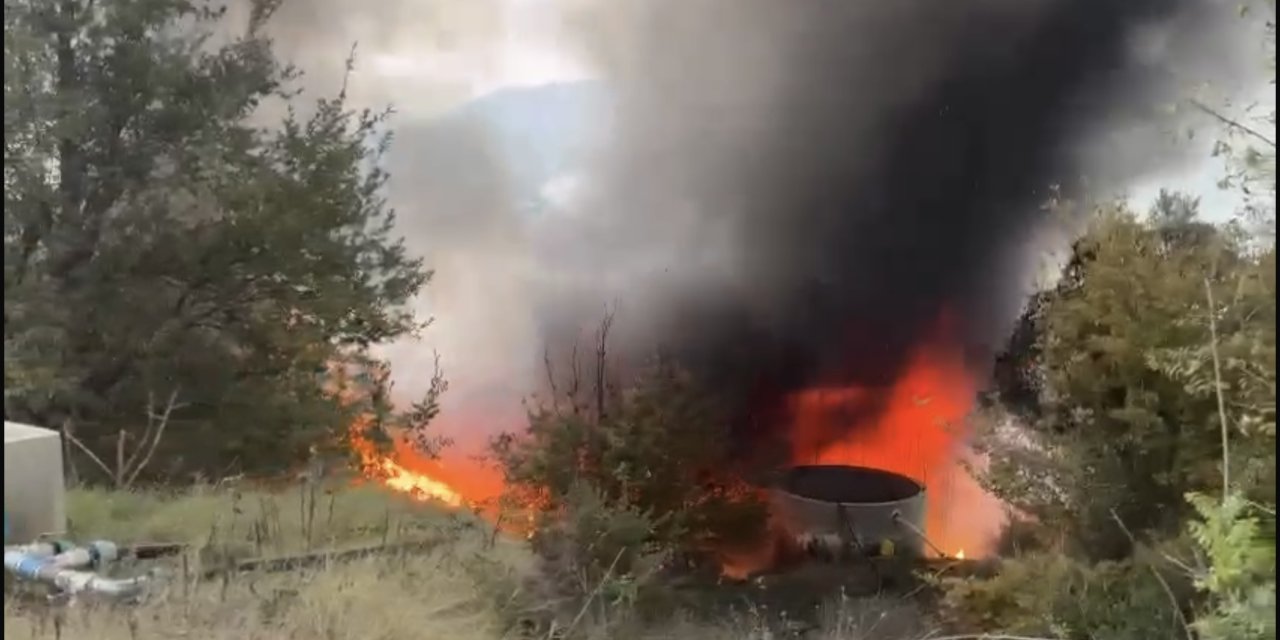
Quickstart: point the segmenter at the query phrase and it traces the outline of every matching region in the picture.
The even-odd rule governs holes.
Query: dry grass
[[[505,593],[493,586],[498,575],[518,575],[531,569],[530,557],[522,543],[492,536],[492,529],[469,514],[451,513],[375,487],[340,488],[331,492],[300,486],[272,493],[205,487],[179,493],[71,491],[67,500],[73,540],[107,539],[119,542],[185,542],[192,548],[184,557],[147,565],[164,571],[143,602],[128,606],[82,601],[68,608],[26,604],[6,593],[4,625],[5,637],[70,640],[498,640],[514,637],[498,612]],[[825,614],[826,628],[804,636],[815,640],[885,640],[902,638],[902,606],[870,601],[836,601]],[[431,549],[396,553],[284,572],[245,572],[208,577],[203,574],[241,559],[382,544],[392,545],[435,540]],[[680,620],[626,634],[639,640],[762,640],[769,637],[764,612],[752,609],[713,623]],[[589,638],[620,638],[618,629],[579,629]],[[138,573],[144,566],[120,566],[120,573]],[[907,624],[919,617],[906,609]]]
[[[20,615],[5,607],[5,637],[53,638],[59,636],[68,640],[120,640],[142,638],[181,638],[219,640],[315,639],[388,640],[433,638],[488,639],[499,637],[499,623],[466,576],[449,568],[441,558],[428,556],[367,560],[314,571],[242,577],[224,589],[219,580],[190,585],[168,584],[137,607],[78,606],[49,615]]]
[[[468,560],[480,555],[519,571],[525,558],[519,545],[490,537],[487,527],[468,515],[453,514],[371,487],[322,492],[300,487],[277,493],[202,488],[182,493],[71,491],[67,499],[73,539],[105,538],[119,542],[185,542],[193,546],[185,557],[163,563],[160,580],[140,605],[125,607],[83,602],[69,608],[23,607],[6,596],[4,630],[15,637],[107,640],[145,638],[234,639],[418,639],[427,638],[488,639],[500,637],[500,624],[486,595],[467,569]],[[378,556],[316,568],[276,573],[238,573],[226,579],[201,575],[240,558],[302,553],[310,550],[423,541],[440,540],[431,551]],[[138,571],[142,567],[120,567],[123,572]]]

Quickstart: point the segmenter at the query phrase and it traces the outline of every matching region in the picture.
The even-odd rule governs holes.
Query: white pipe
[[[31,543],[18,545],[5,545],[5,553],[12,551],[42,558],[54,556],[70,548],[59,543],[55,542],[35,542]]]
[[[53,557],[52,561],[57,567],[69,569],[87,567],[100,567],[119,558],[119,549],[114,543],[107,541],[94,541],[85,546],[69,549]]]

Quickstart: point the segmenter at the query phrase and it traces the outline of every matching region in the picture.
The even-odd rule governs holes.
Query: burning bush
[[[572,496],[584,486],[597,493],[604,504],[619,509],[638,509],[653,519],[653,528],[644,543],[695,554],[758,539],[766,524],[765,498],[740,478],[746,477],[731,454],[727,418],[710,394],[701,389],[670,362],[661,361],[639,377],[633,387],[624,393],[610,393],[602,406],[588,411],[578,404],[542,406],[531,413],[529,426],[524,434],[509,434],[498,439],[494,448],[512,492],[544,518],[563,513],[572,506]]]
[[[505,473],[509,500],[530,511],[532,547],[543,566],[531,590],[542,603],[573,603],[582,610],[646,597],[646,587],[661,568],[718,566],[716,551],[762,539],[768,522],[764,496],[743,481],[730,450],[727,419],[717,402],[669,361],[660,361],[639,376],[625,392],[605,384],[603,350],[597,356],[597,387],[583,395],[594,402],[580,402],[576,392],[567,393],[533,410],[525,432],[500,436],[492,448]],[[576,617],[574,605],[552,613]]]

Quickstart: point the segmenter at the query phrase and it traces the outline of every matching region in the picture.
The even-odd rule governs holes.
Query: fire
[[[447,484],[427,474],[413,471],[398,462],[390,455],[381,451],[363,435],[367,428],[370,417],[362,416],[354,421],[351,427],[352,444],[360,458],[360,466],[365,476],[378,481],[387,487],[424,501],[438,501],[453,507],[460,507],[463,503],[463,498],[456,490]],[[397,441],[396,449],[400,448]]]
[[[930,544],[945,549],[958,549],[952,558],[964,559],[967,553],[985,554],[1003,521],[1003,510],[997,501],[979,487],[966,470],[965,421],[972,410],[978,386],[961,347],[944,330],[918,347],[895,382],[884,389],[856,386],[811,388],[793,395],[790,401],[790,430],[793,459],[797,464],[844,464],[880,468],[910,477],[927,487],[925,533]],[[382,451],[357,437],[355,444],[368,477],[422,501],[435,501],[454,508],[474,508],[510,533],[526,534],[526,527],[502,521],[493,509],[481,510],[480,505],[492,502],[504,490],[500,472],[478,461],[456,455],[445,461],[426,457],[405,440],[397,440],[390,451]],[[780,561],[780,534],[769,543],[755,548],[720,549],[725,576],[742,578]],[[459,433],[475,432],[456,424],[445,432]],[[351,428],[359,435],[367,423],[359,419]]]
[[[405,439],[396,437],[390,451],[382,450],[364,436],[373,416],[358,416],[350,426],[351,443],[359,457],[361,470],[367,478],[378,482],[390,489],[407,494],[417,500],[438,502],[453,508],[473,507],[500,491],[500,481],[496,473],[478,464],[455,464],[447,466],[444,461],[426,456]],[[354,402],[361,392],[357,386],[350,383],[347,371],[339,364],[330,368],[333,375],[330,391],[345,401]]]
[[[425,474],[417,473],[405,468],[389,458],[381,458],[365,462],[383,475],[383,484],[389,488],[420,498],[442,502],[452,507],[461,507],[464,503],[463,497],[450,486]]]
[[[779,561],[781,550],[778,545],[784,540],[783,533],[777,530],[771,530],[764,544],[747,545],[737,548],[723,548],[718,550],[721,576],[736,581],[746,580],[762,568],[774,566]]]
[[[390,452],[381,452],[370,443],[357,439],[355,444],[366,476],[392,490],[404,493],[417,500],[438,502],[454,508],[466,507],[485,512],[486,505],[501,492],[501,478],[497,471],[478,462],[459,456],[445,460],[429,457],[414,448],[410,442],[397,439]]]
[[[926,487],[926,534],[932,544],[945,548],[988,549],[1004,517],[998,502],[979,486],[965,467],[969,453],[965,446],[966,420],[974,407],[977,385],[962,348],[949,336],[944,323],[933,339],[918,346],[898,379],[887,390],[855,387],[809,389],[792,398],[792,443],[795,462],[807,464],[843,464],[879,468],[911,477]],[[849,424],[850,416],[872,416],[865,424]]]
[[[427,473],[411,469],[396,460],[402,457],[396,454],[404,448],[398,441],[392,453],[383,453],[363,436],[364,419],[359,419],[352,427],[353,444],[360,458],[361,466],[365,476],[380,482],[385,486],[393,490],[405,493],[419,500],[441,502],[452,507],[462,507],[465,499],[456,489],[445,482]]]

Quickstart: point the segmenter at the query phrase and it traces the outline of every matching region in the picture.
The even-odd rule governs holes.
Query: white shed
[[[39,427],[5,421],[4,426],[4,511],[7,522],[8,543],[26,543],[44,534],[64,534],[66,529],[65,496],[61,437],[57,431]]]

